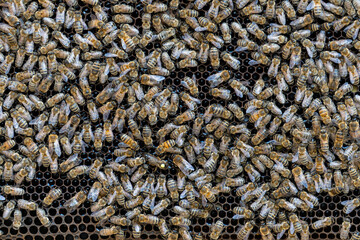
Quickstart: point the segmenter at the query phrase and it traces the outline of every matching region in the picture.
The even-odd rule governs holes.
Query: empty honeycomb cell
[[[336,217],[340,216],[341,212],[337,210],[336,210],[332,212],[332,216],[335,217]]]
[[[70,228],[70,231],[74,233],[75,232],[79,229],[78,228],[75,224],[71,224],[73,225],[70,225],[69,230]]]
[[[206,225],[202,227],[202,232],[206,234],[207,233],[208,233],[210,229],[209,230],[209,226]]]
[[[28,231],[27,227],[20,227],[19,231],[21,234],[25,234],[29,232]]]

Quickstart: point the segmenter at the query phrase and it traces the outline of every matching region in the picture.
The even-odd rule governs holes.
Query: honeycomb
[[[42,166],[37,170],[35,179],[30,182],[24,182],[23,186],[26,192],[22,199],[30,200],[40,203],[44,198],[51,188],[57,187],[61,189],[63,193],[47,210],[52,224],[49,228],[43,227],[36,215],[36,213],[22,210],[23,220],[24,225],[17,231],[11,228],[12,221],[0,219],[0,229],[4,234],[1,239],[49,240],[98,239],[113,239],[109,237],[99,236],[97,223],[90,216],[90,202],[86,201],[80,207],[70,214],[62,206],[65,201],[71,198],[74,194],[82,189],[89,190],[95,181],[84,175],[72,180],[68,179],[66,175],[52,174],[49,169]],[[342,220],[345,215],[342,211],[343,207],[339,202],[359,196],[360,190],[356,189],[345,196],[343,194],[333,197],[328,196],[325,192],[318,196],[320,205],[310,212],[300,211],[300,216],[310,224],[324,217],[334,217],[335,221],[333,225],[316,231],[311,230],[311,239],[339,239]],[[226,226],[220,239],[237,239],[236,230],[239,224],[244,224],[244,220],[233,219],[233,208],[239,206],[239,199],[234,190],[229,194],[222,193],[218,196],[215,209],[210,212],[210,216],[205,219],[193,219],[189,230],[196,233],[201,232],[207,239],[212,224],[221,219]],[[179,69],[171,73],[164,82],[165,86],[170,87],[176,92],[182,92],[184,88],[180,83],[185,76],[191,77],[194,73],[198,81],[200,105],[196,111],[203,114],[208,106],[215,103],[226,105],[228,101],[214,99],[209,92],[210,88],[207,77],[222,70],[231,70],[228,66],[221,65],[216,71],[211,65],[199,63],[197,68]],[[232,70],[235,77],[241,81],[248,81],[249,85],[254,85],[255,81],[261,78],[268,84],[277,84],[274,78],[270,83],[267,74],[268,67],[262,66],[249,66],[249,54],[233,52],[237,45],[234,37],[231,44],[226,44],[220,51],[226,51],[230,53],[241,61],[241,66],[238,71]],[[83,164],[90,166],[93,159],[100,157],[106,160],[116,160],[112,153],[120,141],[119,136],[115,135],[114,143],[110,144],[105,142],[101,152],[96,151],[90,147],[86,149],[86,153],[82,153]],[[155,225],[147,225],[142,230],[141,239],[162,239],[158,229]],[[349,214],[352,224],[350,232],[360,231],[360,208]],[[90,6],[79,0],[79,6],[75,6],[75,10],[80,10],[83,14],[85,21],[90,21]],[[226,22],[230,23],[236,21],[242,24],[248,24],[250,20],[239,16],[238,10],[234,10]],[[281,108],[282,112],[293,104],[296,88],[294,84],[286,94],[288,101]],[[137,4],[136,9],[131,15],[136,26],[141,26],[142,4]],[[325,33],[329,40],[347,38],[343,32],[333,32],[329,31]],[[174,204],[170,204],[160,215],[167,221],[176,214],[171,210]],[[233,97],[229,102],[236,102],[241,108],[248,101],[247,97],[240,99],[235,95],[231,89]],[[156,170],[156,174],[160,173],[176,178],[176,170],[172,168],[167,170]],[[156,42],[148,45],[144,50],[146,56],[153,50],[161,46]],[[248,239],[261,239],[256,226]],[[102,91],[104,85],[95,85],[93,90],[95,95]],[[159,121],[153,129],[153,133],[163,126],[165,122]],[[125,232],[127,239],[132,239],[131,226]],[[112,4],[108,1],[101,1],[102,7],[108,7]],[[23,138],[18,135],[15,139],[18,144],[23,143]],[[185,0],[180,2],[180,8],[184,8],[189,1]],[[66,30],[67,36],[72,40],[72,30]],[[13,74],[21,70],[12,67],[10,74]],[[87,115],[83,114],[80,124],[88,119]],[[206,136],[203,132],[199,137],[200,142],[204,140]],[[123,216],[126,212],[125,208],[117,211]],[[206,5],[200,12],[207,11],[210,6]],[[129,61],[135,60],[135,55],[129,55]],[[186,107],[180,105],[180,113],[184,112]],[[0,187],[6,184],[4,180],[0,180]],[[46,100],[47,96],[43,95],[42,100]],[[81,108],[81,112],[85,113],[86,109]],[[309,40],[314,40],[315,36],[311,36]],[[47,95],[53,95],[52,89]],[[58,0],[56,4],[64,1]],[[264,177],[269,179],[269,174]],[[359,91],[352,94],[359,94]],[[8,94],[8,89],[4,94]],[[93,127],[98,127],[95,123]],[[253,134],[257,131],[253,129]]]

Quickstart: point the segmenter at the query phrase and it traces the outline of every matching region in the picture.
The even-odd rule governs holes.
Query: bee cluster
[[[360,0],[281,0],[219,0],[171,1],[67,0],[57,2],[50,0],[12,0],[0,2],[0,138],[0,167],[3,184],[0,202],[4,221],[12,219],[12,229],[19,230],[24,224],[22,217],[24,211],[34,212],[42,225],[47,228],[53,224],[46,210],[66,193],[68,198],[60,206],[71,213],[87,202],[100,236],[112,236],[123,240],[130,229],[132,238],[141,238],[145,226],[154,226],[166,240],[219,239],[228,224],[221,220],[215,220],[206,236],[191,227],[193,219],[208,219],[212,210],[222,207],[216,203],[221,196],[236,194],[235,206],[230,210],[234,219],[243,222],[236,227],[236,235],[239,240],[247,239],[252,232],[265,240],[285,238],[307,240],[311,232],[333,225],[335,218],[328,216],[309,223],[299,213],[313,211],[320,205],[318,195],[324,193],[332,197],[348,193],[360,188],[360,130],[359,126],[360,96],[358,92],[360,64],[359,54]],[[41,168],[71,179],[89,178],[92,186],[80,189],[71,196],[59,188],[53,187],[39,200],[24,199],[24,185],[33,181]],[[352,220],[345,217],[360,206],[360,198],[343,201],[343,220],[339,236],[342,240],[349,239]],[[252,79],[240,74],[243,66],[264,66],[265,73]],[[95,152],[88,162],[83,157],[88,152]],[[351,240],[360,239],[360,232],[351,234]],[[192,73],[199,69],[208,69],[210,73]],[[172,81],[178,81],[181,86],[173,87]],[[171,212],[170,217],[164,217],[164,212]],[[135,11],[141,18],[134,20]],[[326,38],[334,33],[336,38]],[[178,71],[188,72],[181,76]]]

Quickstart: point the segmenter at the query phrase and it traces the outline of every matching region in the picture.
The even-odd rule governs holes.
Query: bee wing
[[[164,80],[166,78],[164,76],[154,75],[149,75],[151,80],[158,81],[159,82]]]
[[[111,110],[107,110],[107,111],[103,113],[103,118],[105,122],[108,118],[111,112]]]
[[[95,106],[94,107],[89,109],[89,112],[92,118],[96,118],[96,120],[99,116],[99,114]]]
[[[120,38],[121,42],[122,49],[123,48],[126,52],[128,50],[127,46],[125,42],[122,38]]]
[[[352,200],[344,200],[346,201],[342,201],[341,204],[344,206],[350,204]]]
[[[61,150],[60,145],[58,140],[57,139],[54,143],[54,150],[58,157],[59,156],[60,158],[61,154]]]
[[[207,200],[203,195],[202,197],[202,205],[205,206],[207,205]]]
[[[260,64],[258,61],[254,60],[250,60],[249,62],[249,66],[250,64],[251,66]]]
[[[39,155],[39,157],[38,155],[36,162],[37,160],[38,166],[40,166],[42,165],[42,160],[43,156],[41,152]]]
[[[277,23],[269,23],[270,27],[280,27],[283,26]],[[295,19],[294,21],[296,21]],[[272,32],[271,34],[273,34]],[[277,35],[279,35],[278,33]],[[290,24],[291,24],[291,23],[290,22]]]
[[[81,148],[83,153],[86,151],[86,147],[88,147],[88,143],[87,145],[82,139],[81,142]]]
[[[281,232],[277,234],[277,239],[281,239],[284,234],[286,230],[285,230],[281,231]]]
[[[103,56],[108,57],[110,58],[111,57],[117,57],[117,55],[112,53],[107,53]]]
[[[185,167],[191,171],[192,171],[196,170],[194,168],[188,161],[184,160],[183,163]]]
[[[309,47],[305,47],[305,48],[307,52],[309,57],[312,58],[313,58],[313,53]]]
[[[208,77],[206,80],[211,81],[217,80],[221,75],[221,73],[218,73],[214,74]]]
[[[249,48],[245,47],[240,47],[240,46],[236,48],[235,51],[236,52],[240,52],[245,51]]]
[[[144,97],[144,93],[142,89],[142,88],[139,87],[138,89],[134,89],[135,91],[136,96],[139,101],[141,101]]]
[[[342,61],[338,58],[330,58],[331,61],[337,64],[340,64],[341,62]]]
[[[353,22],[353,23],[344,28],[344,32],[346,32],[355,25],[355,22]]]
[[[92,141],[94,141],[94,135],[92,130],[90,130],[89,133]]]
[[[350,202],[347,206],[347,208],[345,210],[345,214],[349,214],[356,208],[355,205],[354,205],[351,203]]]
[[[155,198],[152,198],[152,200],[151,198],[150,208],[152,212],[155,206]]]
[[[309,11],[313,9],[315,5],[314,1],[311,1],[306,8],[306,11]]]
[[[106,64],[105,68],[102,74],[107,75],[108,75],[110,67],[109,68],[109,64]]]
[[[84,30],[88,30],[88,27],[86,23],[83,19],[81,19],[81,23],[84,29]]]
[[[240,219],[244,218],[244,215],[235,214],[232,218],[233,219]]]
[[[250,182],[255,182],[255,177],[250,173],[248,173],[249,179],[252,181]],[[248,158],[251,156],[249,154],[245,155],[244,153],[245,156],[250,156]]]
[[[159,181],[154,189],[155,192],[157,192],[160,187],[160,184]]]
[[[186,196],[188,191],[185,189],[180,195],[180,199],[184,199]]]
[[[14,138],[14,125],[13,125],[9,127],[6,127],[6,129],[7,137],[12,138],[10,139]],[[16,121],[15,118],[14,120]],[[18,129],[18,126],[17,127]]]
[[[121,72],[119,76],[120,77],[121,77],[127,74],[131,69],[126,69],[126,70]]]
[[[91,214],[91,217],[99,217],[104,215],[105,213],[105,209],[102,209],[98,211]],[[71,198],[70,200],[72,200]]]
[[[167,187],[166,186],[166,182],[164,182],[163,187],[165,195],[165,197],[168,193]]]
[[[233,0],[230,0],[229,3],[229,7],[232,11],[234,8]]]
[[[5,199],[5,197],[1,195],[0,196],[0,201],[4,201]]]
[[[325,153],[322,153],[323,157],[329,162],[331,162],[335,160],[335,158],[334,154],[333,154],[329,151]]]
[[[321,1],[321,4],[324,8],[325,9],[328,11],[330,11],[329,8],[330,10],[332,6],[330,5],[332,4],[326,3],[323,1]]]
[[[320,190],[320,186],[318,182],[316,181],[314,181],[315,189],[317,193],[319,193],[321,189]]]
[[[104,141],[106,137],[105,131],[103,131],[101,139],[103,140],[101,141]]]
[[[38,124],[40,117],[38,117],[34,119],[29,122],[29,125],[34,125]],[[14,117],[13,119],[13,122],[16,121]]]
[[[68,132],[68,136],[70,140],[74,135],[76,129],[74,127],[70,127]]]
[[[122,161],[127,157],[125,156],[120,156],[122,157],[118,157],[115,159],[116,160],[114,161],[118,163]]]
[[[201,26],[197,27],[194,29],[196,32],[200,32],[205,31],[208,29],[205,27],[199,27]]]
[[[359,32],[359,28],[357,28],[353,34],[352,38],[353,36],[353,40],[355,40],[357,37]]]

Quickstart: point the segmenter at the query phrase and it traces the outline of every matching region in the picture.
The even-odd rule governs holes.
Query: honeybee
[[[253,225],[249,220],[248,222],[246,222],[244,226],[240,227],[239,232],[238,230],[237,237],[239,239],[245,239],[250,233],[254,226]]]
[[[343,212],[346,214],[349,214],[350,213],[356,208],[360,205],[360,202],[358,198],[354,198],[354,199],[341,202],[342,206],[343,204],[344,206]]]
[[[316,229],[314,230],[318,229],[331,225],[333,223],[333,219],[330,217],[326,217],[323,219],[319,220],[315,222],[311,225],[313,229]]]
[[[51,189],[50,191],[44,199],[43,202],[44,205],[47,206],[51,205],[53,201],[54,201],[60,197],[62,193],[61,189],[57,188],[53,188],[55,189]]]
[[[340,231],[340,238],[341,240],[345,240],[348,239],[351,225],[350,219],[346,218],[345,218],[342,224],[342,227]]]
[[[236,70],[238,70],[240,67],[240,61],[238,60],[234,57],[229,54],[230,53],[225,52],[221,54],[222,59],[231,67]]]
[[[41,223],[44,227],[49,227],[51,223],[44,209],[42,209],[38,207],[37,209],[36,207],[36,214],[39,219]]]
[[[219,238],[222,231],[223,231],[224,227],[224,225],[222,221],[219,220],[211,227],[210,238],[215,240]]]
[[[59,165],[61,172],[65,173],[66,172],[67,172],[76,166],[80,164],[81,160],[78,156],[77,154],[73,154],[75,155],[71,155],[67,160],[63,162]]]
[[[2,217],[6,220],[8,220],[9,219],[11,214],[14,210],[16,203],[14,200],[10,200],[4,207],[3,213]]]
[[[7,185],[5,185],[2,189],[3,193],[6,194],[13,196],[20,196],[25,194],[25,190],[21,188]]]
[[[28,170],[24,168],[22,168],[19,172],[15,174],[14,179],[14,181],[16,185],[20,185],[28,174]]]
[[[19,199],[18,201],[17,199],[17,204],[20,209],[24,209],[30,211],[35,211],[38,206],[38,204],[32,201],[28,201],[23,199]]]
[[[63,206],[70,212],[72,212],[77,208],[86,200],[87,194],[84,190],[82,190],[77,193],[71,198],[64,203]]]
[[[125,134],[121,134],[123,135],[120,135],[120,139],[132,149],[134,150],[138,150],[139,148],[139,147],[138,143],[129,136]]]

